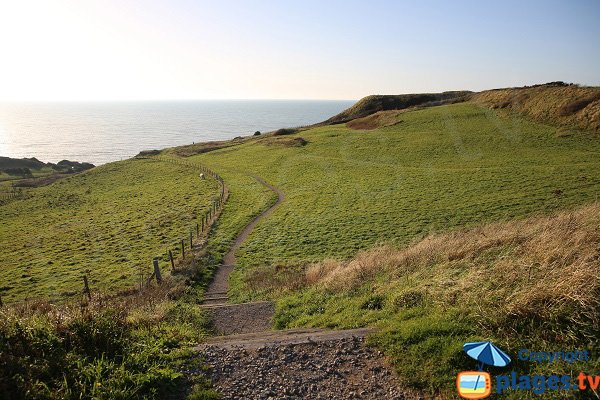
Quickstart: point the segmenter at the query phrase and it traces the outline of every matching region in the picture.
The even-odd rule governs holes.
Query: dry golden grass
[[[169,300],[179,294],[183,288],[181,282],[166,278],[161,285],[151,284],[142,291],[133,290],[111,295],[100,293],[93,293],[90,301],[82,294],[80,301],[73,301],[57,304],[42,300],[28,300],[12,304],[3,308],[0,314],[4,319],[10,316],[21,318],[30,318],[34,316],[44,316],[56,326],[62,326],[75,319],[83,317],[88,318],[93,318],[107,310],[111,310],[128,317],[132,322],[141,323],[155,323],[164,319],[164,313]]]
[[[588,131],[600,132],[600,87],[581,87],[574,85],[549,85],[531,87],[489,90],[473,94],[472,101],[496,109],[506,109],[526,115],[535,120],[558,125],[576,127]]]
[[[306,269],[304,280],[307,285],[318,285],[332,292],[351,292],[367,282],[375,282],[379,292],[396,293],[396,302],[400,304],[415,296],[443,306],[466,305],[478,309],[479,316],[489,324],[490,320],[504,323],[508,320],[521,321],[517,324],[503,324],[512,330],[525,321],[555,324],[566,318],[574,334],[600,330],[600,278],[598,271],[600,264],[600,202],[573,211],[561,213],[551,217],[536,218],[486,225],[479,228],[429,236],[405,249],[397,249],[387,246],[359,253],[349,261],[328,260],[311,265]]]

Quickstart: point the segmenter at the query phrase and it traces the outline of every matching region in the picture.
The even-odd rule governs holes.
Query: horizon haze
[[[3,58],[0,68],[0,101],[115,101],[233,99],[292,99],[337,100],[358,99],[367,95],[485,89],[527,85],[558,80],[586,85],[599,85],[600,45],[600,3],[593,1],[507,2],[488,4],[466,1],[455,2],[427,1],[416,4],[376,1],[367,6],[357,1],[284,3],[269,1],[215,3],[206,1],[107,1],[25,0],[0,4],[0,48]]]

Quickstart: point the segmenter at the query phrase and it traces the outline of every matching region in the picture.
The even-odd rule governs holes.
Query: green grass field
[[[269,219],[259,225],[239,254],[240,267],[319,260],[326,257],[347,258],[356,252],[382,242],[406,244],[432,231],[444,231],[490,221],[505,220],[571,207],[597,199],[600,194],[599,144],[594,136],[582,134],[565,138],[556,137],[556,128],[517,118],[506,118],[471,104],[457,104],[401,114],[401,122],[393,126],[370,131],[351,130],[342,125],[322,127],[294,134],[309,141],[304,147],[270,146],[255,142],[192,157],[220,172],[228,173],[232,193],[236,192],[236,182],[231,180],[235,173],[247,172],[259,175],[285,192],[287,199]],[[254,296],[239,287],[239,299]],[[248,205],[242,205],[230,211],[236,213]]]
[[[177,249],[176,242],[189,234],[189,230],[195,226],[197,213],[201,215],[208,209],[211,199],[219,190],[216,182],[210,178],[201,182],[195,169],[164,162],[136,159],[104,165],[88,172],[61,180],[49,186],[29,190],[29,198],[12,202],[0,208],[0,252],[3,256],[0,271],[3,301],[10,301],[36,297],[56,299],[82,292],[82,274],[88,273],[92,289],[105,291],[131,288],[137,283],[141,270],[148,276],[154,256],[161,256],[166,261],[165,254],[166,248]]]

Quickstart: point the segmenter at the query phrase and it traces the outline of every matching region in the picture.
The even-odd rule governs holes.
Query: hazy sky
[[[469,1],[306,1],[236,1],[168,0],[162,1],[0,0],[0,100],[117,100],[140,99],[210,99],[223,98],[356,99],[366,95],[464,89],[476,90],[560,80],[591,85],[600,85],[600,1]]]

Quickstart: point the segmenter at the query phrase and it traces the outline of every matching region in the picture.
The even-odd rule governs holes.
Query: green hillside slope
[[[460,348],[468,340],[493,340],[513,353],[521,346],[546,349],[577,347],[593,348],[599,320],[590,314],[597,304],[599,283],[594,272],[594,245],[597,241],[598,212],[597,205],[545,219],[565,209],[572,210],[600,200],[600,142],[586,131],[564,136],[558,128],[468,102],[399,113],[382,127],[363,132],[342,125],[322,126],[284,136],[256,139],[234,147],[191,157],[228,176],[233,195],[244,187],[235,181],[256,174],[285,191],[286,199],[269,218],[260,223],[237,254],[238,265],[231,278],[232,295],[236,300],[273,299],[277,303],[276,324],[279,328],[307,326],[338,327],[379,326],[383,331],[370,340],[387,353],[403,380],[431,394],[454,395],[453,380],[458,370],[472,368]],[[564,365],[534,366],[520,363],[513,366],[521,373],[570,373]],[[598,357],[581,367],[590,373],[597,373],[600,367]],[[248,203],[227,208],[231,216],[247,211]],[[507,398],[529,398],[523,393],[508,393]],[[385,242],[383,250],[370,250]]]
[[[266,139],[192,157],[211,166],[220,172],[232,174],[255,173],[286,192],[286,202],[267,220],[260,224],[240,253],[243,266],[308,261],[330,256],[346,257],[382,241],[405,244],[432,231],[442,231],[489,221],[503,220],[575,206],[598,198],[600,170],[597,141],[585,135],[566,138],[557,137],[555,128],[521,119],[504,119],[492,111],[469,103],[425,109],[400,115],[402,122],[392,126],[366,132],[352,130],[340,125],[321,127],[291,135],[304,138],[308,143],[300,147],[273,146]]]
[[[35,297],[58,299],[81,292],[83,274],[88,273],[93,289],[114,290],[131,288],[140,280],[140,272],[147,274],[154,256],[164,256],[167,247],[176,248],[174,243],[187,235],[196,222],[196,214],[203,215],[218,190],[216,182],[210,179],[201,181],[194,169],[163,162],[140,159],[108,164],[79,175],[64,179],[49,186],[31,189],[26,199],[11,202],[0,207],[0,252],[3,256],[0,265],[1,294],[4,302]]]

